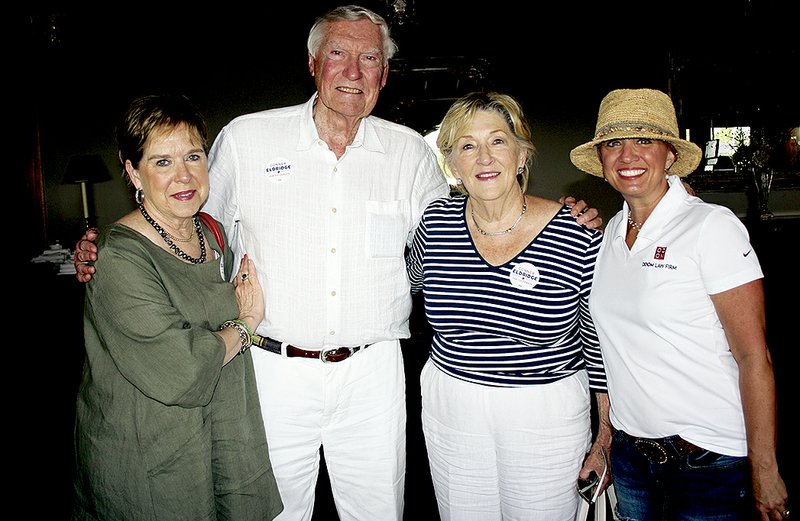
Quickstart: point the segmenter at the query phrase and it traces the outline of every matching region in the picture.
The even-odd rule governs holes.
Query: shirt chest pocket
[[[408,201],[402,200],[394,201],[366,201],[366,240],[367,256],[371,258],[402,257],[404,254],[406,243],[410,229],[410,205]]]

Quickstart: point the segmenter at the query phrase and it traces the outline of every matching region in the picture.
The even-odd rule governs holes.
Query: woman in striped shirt
[[[444,117],[437,140],[446,175],[460,195],[433,201],[424,213],[408,257],[408,269],[413,291],[423,290],[427,318],[434,331],[431,355],[421,374],[423,428],[441,520],[530,520],[565,521],[574,519],[579,499],[575,485],[577,477],[603,473],[603,451],[610,442],[605,376],[596,333],[587,307],[595,260],[602,234],[577,223],[567,205],[525,193],[534,151],[529,126],[517,101],[499,93],[472,93],[455,102]],[[596,393],[600,421],[597,438],[585,459],[592,438],[590,390]]]

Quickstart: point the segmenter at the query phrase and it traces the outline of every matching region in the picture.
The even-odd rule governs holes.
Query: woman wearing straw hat
[[[702,157],[698,146],[680,138],[674,106],[666,93],[649,89],[621,89],[610,92],[600,104],[594,139],[571,150],[572,164],[588,173],[603,178],[624,197],[623,208],[608,223],[596,265],[590,307],[600,341],[607,375],[611,423],[615,430],[611,446],[612,473],[617,496],[619,518],[640,520],[753,519],[756,505],[762,520],[787,518],[787,491],[776,462],[776,402],[774,376],[765,337],[765,319],[762,271],[745,227],[729,208],[704,202],[688,194],[680,178],[694,171]]]
[[[512,97],[494,92],[469,94],[455,101],[444,117],[436,140],[443,157],[445,174],[461,195],[432,202],[424,212],[407,261],[412,289],[424,289],[426,315],[434,332],[431,354],[421,373],[422,423],[441,521],[497,520],[574,521],[578,505],[577,477],[595,472],[605,484],[603,452],[611,440],[602,359],[588,308],[594,260],[603,236],[578,223],[567,205],[525,193],[534,152],[530,128],[518,103]],[[591,444],[591,395],[594,390],[602,420],[590,455],[583,460]]]

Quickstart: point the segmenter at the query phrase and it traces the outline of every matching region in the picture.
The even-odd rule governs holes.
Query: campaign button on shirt
[[[275,183],[280,183],[288,179],[292,173],[292,165],[288,160],[280,158],[276,158],[267,165],[265,172],[269,180]]]
[[[529,290],[534,288],[538,283],[540,278],[540,274],[537,268],[533,264],[526,262],[515,265],[509,276],[510,283],[516,288],[524,290]]]

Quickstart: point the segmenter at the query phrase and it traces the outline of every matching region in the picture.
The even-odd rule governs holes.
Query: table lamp
[[[89,198],[87,192],[87,183],[96,183],[106,181],[111,179],[109,172],[101,156],[96,154],[83,154],[70,157],[64,176],[62,184],[80,183],[81,187],[82,204],[84,221],[86,228],[91,227],[89,208]]]

